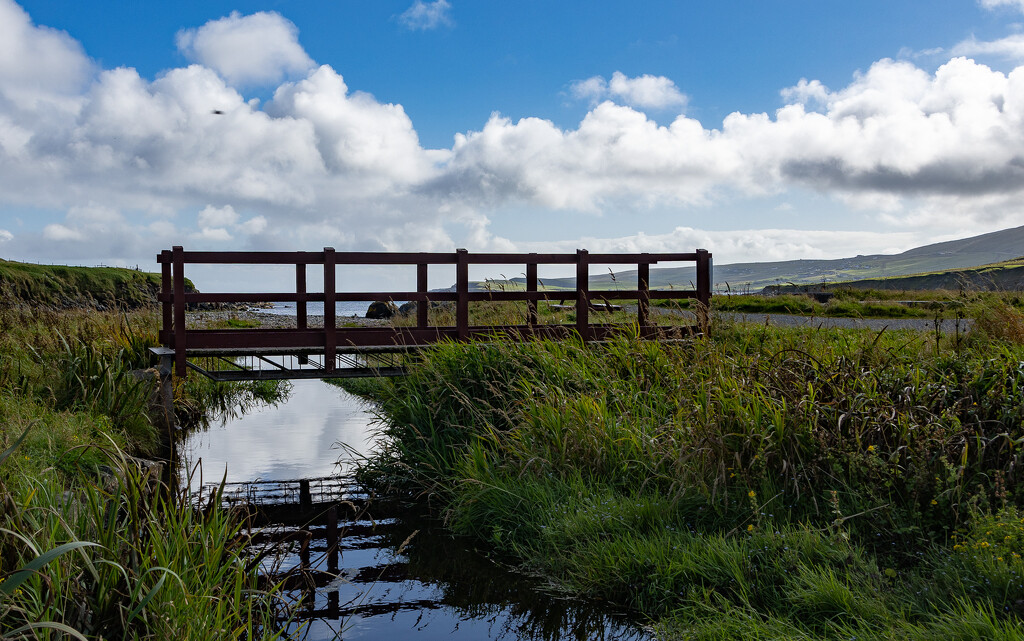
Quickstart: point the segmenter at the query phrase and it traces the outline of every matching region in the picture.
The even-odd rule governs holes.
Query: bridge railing
[[[464,249],[448,253],[337,252],[331,247],[318,252],[186,251],[179,245],[156,256],[162,270],[162,317],[161,344],[174,350],[176,374],[186,375],[186,353],[239,354],[267,349],[295,354],[324,353],[324,370],[332,372],[338,349],[421,345],[448,339],[463,341],[486,335],[563,337],[575,330],[584,341],[601,340],[614,331],[614,325],[590,322],[590,313],[595,300],[637,300],[637,324],[642,335],[653,335],[660,330],[649,322],[651,299],[697,299],[697,315],[706,315],[711,296],[712,255],[702,248],[690,253],[591,254],[584,249],[572,254],[509,253],[471,253]],[[185,266],[193,264],[218,265],[282,265],[295,267],[295,291],[254,293],[202,293],[185,291]],[[254,303],[293,302],[296,306],[295,329],[186,329],[186,310],[203,303]],[[405,327],[337,327],[335,304],[340,301],[416,301],[416,325]],[[336,292],[337,267],[344,266],[416,266],[416,291]],[[522,291],[470,291],[469,269],[470,265],[502,265],[525,264],[525,283]],[[526,301],[526,317],[521,325],[470,326],[469,303],[478,301]],[[661,262],[694,262],[696,267],[696,289],[650,289],[650,266]],[[591,290],[589,284],[590,265],[636,265],[638,286],[633,290]],[[538,277],[538,265],[576,265],[576,290],[544,291]],[[571,324],[540,324],[538,301],[574,300],[576,321]],[[428,291],[428,270],[435,265],[455,265],[455,291]],[[455,303],[455,326],[430,325],[429,308],[431,302]],[[323,292],[307,291],[307,272],[310,265],[323,267]],[[323,328],[308,327],[307,303],[324,303]]]

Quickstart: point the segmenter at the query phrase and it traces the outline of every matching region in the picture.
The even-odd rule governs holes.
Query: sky
[[[609,0],[497,3],[480,0],[128,1],[0,0],[0,258],[45,263],[155,267],[161,249],[264,250],[469,251],[711,251],[717,264],[897,252],[921,245],[1024,224],[1024,0],[863,0],[853,3],[811,1],[619,2]],[[214,290],[219,280],[261,280],[242,271],[205,273]]]

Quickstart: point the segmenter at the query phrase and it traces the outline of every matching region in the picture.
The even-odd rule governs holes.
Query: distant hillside
[[[768,285],[787,284],[817,284],[932,273],[995,264],[1024,256],[1024,226],[967,238],[919,247],[894,255],[873,255],[831,260],[802,260],[714,265],[713,284],[716,289],[729,289],[734,292],[757,291]],[[651,267],[650,277],[651,287],[666,288],[671,286],[690,288],[695,281],[694,267],[666,268]],[[636,285],[636,270],[613,274],[595,274],[590,277],[591,287],[601,289],[634,289]],[[545,279],[544,284],[551,289],[575,288],[575,278]],[[517,278],[511,281],[522,285],[525,279]]]
[[[20,263],[0,259],[0,305],[11,305],[24,304],[61,308],[87,307],[100,309],[119,308],[135,308],[158,303],[157,298],[160,288],[160,275],[122,268],[104,267],[74,267]],[[186,282],[186,290],[195,290],[191,283]]]
[[[964,269],[959,269],[878,279],[865,279],[824,285],[824,289],[896,290],[901,291],[924,290],[958,290],[962,288],[971,291],[1017,291],[1024,290],[1024,257],[1014,260]],[[777,289],[781,293],[797,291],[808,286],[786,285]],[[821,289],[820,285],[811,285],[815,289]]]

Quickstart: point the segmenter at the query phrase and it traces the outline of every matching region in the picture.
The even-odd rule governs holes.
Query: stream
[[[398,639],[496,639],[512,641],[611,640],[645,641],[654,637],[638,624],[604,604],[553,595],[538,580],[509,570],[478,552],[466,541],[451,536],[442,526],[425,515],[367,497],[351,483],[352,456],[372,452],[373,407],[341,389],[316,380],[294,381],[289,398],[278,405],[239,409],[211,422],[208,429],[192,429],[179,447],[182,480],[198,492],[205,485],[227,482],[226,489],[251,494],[255,488],[300,487],[306,478],[307,498],[315,505],[337,505],[337,530],[330,520],[309,524],[283,520],[261,525],[256,540],[266,540],[280,551],[262,564],[268,578],[295,577],[294,567],[305,567],[304,580],[288,582],[287,599],[304,599],[293,620],[282,624],[295,638],[313,641],[325,639],[393,640]],[[329,554],[331,540],[336,540],[337,555]]]

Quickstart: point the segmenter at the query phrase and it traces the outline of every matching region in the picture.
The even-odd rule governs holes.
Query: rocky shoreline
[[[250,309],[248,310],[210,310],[187,312],[187,325],[190,329],[207,328],[214,328],[226,326],[233,321],[247,323],[258,323],[255,327],[263,329],[296,329],[296,316],[271,313],[259,310]],[[338,327],[378,327],[389,326],[389,321],[385,320],[370,319],[354,316],[338,316],[336,322]],[[324,317],[320,315],[307,315],[307,326],[311,328],[322,328]]]

